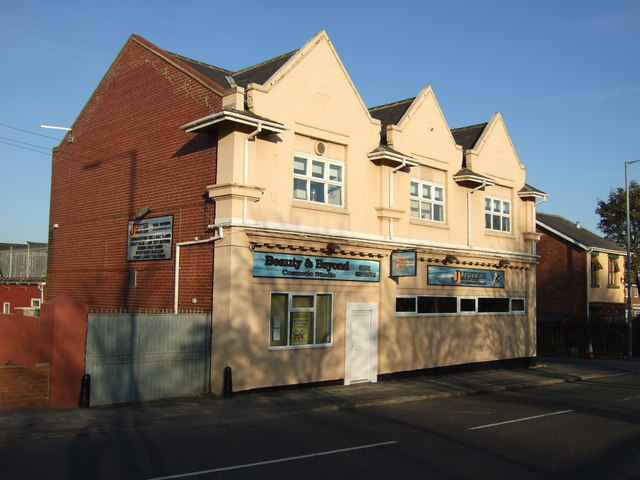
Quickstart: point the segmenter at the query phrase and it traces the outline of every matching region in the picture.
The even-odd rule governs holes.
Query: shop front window
[[[299,347],[332,344],[332,294],[326,293],[272,293],[271,297],[270,320],[270,347]]]

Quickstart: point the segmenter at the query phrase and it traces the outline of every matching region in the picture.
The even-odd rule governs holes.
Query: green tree
[[[611,190],[607,201],[599,200],[596,212],[600,217],[598,228],[603,232],[605,237],[617,244],[626,248],[627,243],[626,216],[626,193],[624,187],[620,187]],[[635,181],[630,181],[629,188],[630,238],[631,264],[631,278],[633,283],[640,286],[640,185]],[[625,264],[625,280],[626,278],[626,262]]]

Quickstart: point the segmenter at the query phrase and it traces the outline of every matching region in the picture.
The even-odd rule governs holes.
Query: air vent
[[[321,155],[325,154],[326,146],[325,144],[321,142],[317,142],[315,145],[315,150],[316,154]]]

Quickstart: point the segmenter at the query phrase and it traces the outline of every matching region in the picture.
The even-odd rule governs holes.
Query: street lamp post
[[[631,285],[631,256],[630,233],[630,211],[629,192],[628,169],[629,165],[640,162],[640,160],[635,160],[633,161],[625,161],[625,181],[626,203],[626,255],[626,276],[627,298],[627,312],[628,334],[628,356],[632,359],[633,351],[633,342],[632,333],[633,313],[631,299],[631,294],[632,290]]]

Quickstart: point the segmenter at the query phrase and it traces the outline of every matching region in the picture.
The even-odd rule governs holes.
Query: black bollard
[[[90,389],[91,379],[89,374],[84,374],[82,378],[79,406],[87,408],[90,406]]]
[[[227,366],[226,366],[224,370],[224,380],[223,395],[226,397],[232,397],[233,393],[232,386],[232,371],[231,367]]]

